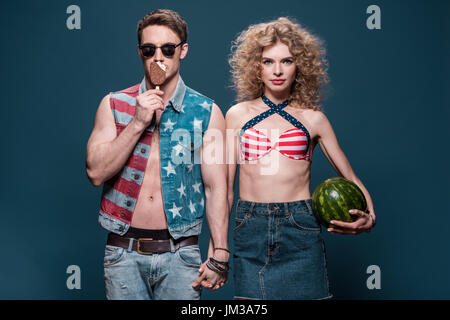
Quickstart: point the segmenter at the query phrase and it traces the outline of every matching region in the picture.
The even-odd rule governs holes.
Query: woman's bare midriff
[[[305,160],[293,160],[284,156],[276,150],[271,150],[270,153],[255,161],[250,161],[240,164],[239,175],[239,187],[240,199],[248,201],[259,202],[288,202],[307,199],[311,197],[309,188],[310,180],[310,162]]]

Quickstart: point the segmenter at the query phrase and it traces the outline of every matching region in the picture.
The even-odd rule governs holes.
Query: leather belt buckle
[[[153,241],[153,238],[140,238],[138,239],[137,240],[137,252],[140,254],[146,255],[150,255],[154,253],[153,252],[143,251],[141,249],[141,241]]]

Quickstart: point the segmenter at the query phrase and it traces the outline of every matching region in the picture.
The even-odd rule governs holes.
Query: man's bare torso
[[[152,136],[149,158],[144,173],[144,177],[131,223],[132,227],[147,229],[167,229],[167,222],[165,214],[161,189],[160,158],[159,125],[156,126]]]

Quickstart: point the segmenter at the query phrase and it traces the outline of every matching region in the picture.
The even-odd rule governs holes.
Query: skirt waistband
[[[237,201],[236,208],[244,210],[250,212],[270,214],[286,214],[292,211],[312,211],[312,199],[311,198],[307,199],[288,202],[273,202],[269,203],[255,202],[238,199]]]

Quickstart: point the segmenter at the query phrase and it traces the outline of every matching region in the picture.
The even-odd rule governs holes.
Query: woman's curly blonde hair
[[[295,107],[302,107],[316,110],[320,109],[321,96],[320,91],[322,84],[328,82],[327,70],[328,64],[325,58],[325,50],[320,39],[313,35],[300,25],[285,17],[281,17],[273,21],[252,25],[241,33],[233,43],[229,63],[231,67],[232,78],[237,95],[237,100],[256,99],[264,93],[264,85],[261,78],[262,54],[264,47],[272,45],[279,41],[287,45],[294,59],[297,69],[296,77],[291,89],[290,104]]]

